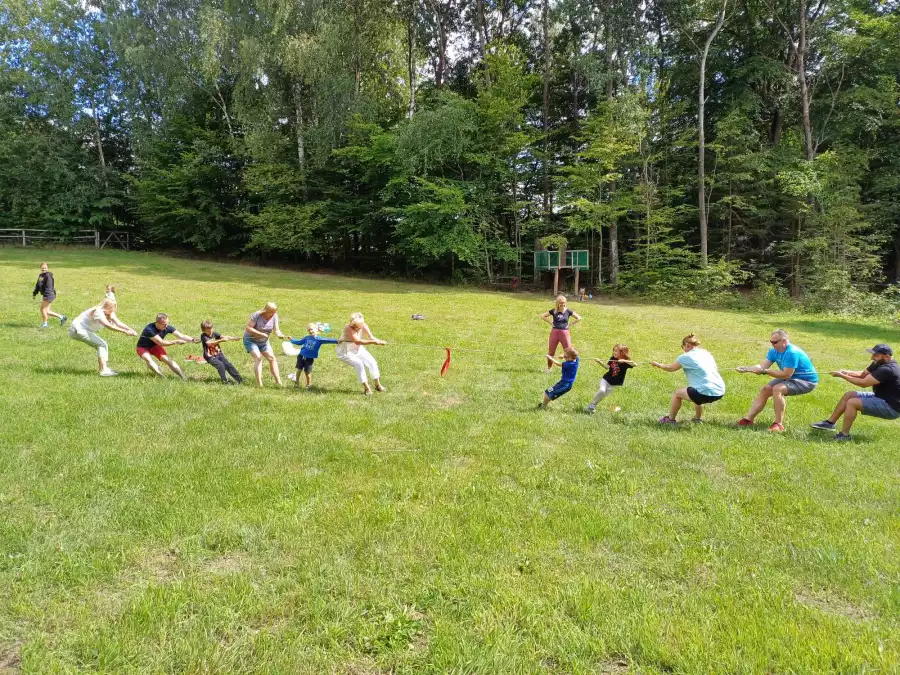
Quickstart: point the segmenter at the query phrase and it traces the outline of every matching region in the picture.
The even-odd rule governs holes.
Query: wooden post
[[[94,233],[95,235],[95,248],[99,250],[100,248],[100,231],[95,229]]]
[[[577,298],[580,298],[580,285],[579,287],[580,270],[576,262],[575,271],[575,284],[574,293]]]
[[[26,237],[26,230],[23,229],[22,232],[22,246],[25,247],[27,246]]]
[[[559,266],[554,271],[554,288],[553,292],[554,298],[558,295],[559,273]]]
[[[126,236],[125,247],[126,251],[130,250],[129,245],[130,247],[130,234],[126,232]]]

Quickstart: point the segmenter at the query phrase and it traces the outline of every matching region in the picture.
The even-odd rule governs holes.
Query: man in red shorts
[[[175,361],[168,356],[165,347],[199,341],[195,338],[183,334],[169,324],[168,314],[158,313],[154,323],[148,324],[141,333],[137,345],[136,351],[140,358],[144,360],[150,370],[160,377],[164,376],[158,365],[152,360],[152,356],[163,362],[176,374],[183,380],[188,379]],[[163,338],[171,333],[178,339],[169,341]]]

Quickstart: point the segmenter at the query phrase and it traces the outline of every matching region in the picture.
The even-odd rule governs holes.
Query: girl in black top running
[[[33,298],[40,294],[42,298],[40,310],[41,311],[42,321],[40,328],[48,328],[48,317],[52,316],[59,319],[61,327],[67,321],[67,317],[52,311],[51,306],[56,297],[56,293],[53,275],[50,271],[47,263],[42,263],[40,267],[40,273],[33,291]]]

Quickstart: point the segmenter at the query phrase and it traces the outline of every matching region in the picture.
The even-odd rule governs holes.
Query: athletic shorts
[[[862,401],[862,414],[868,416],[890,420],[900,419],[900,412],[888,404],[885,400],[878,397],[872,392],[857,392],[856,395]]]
[[[303,371],[307,374],[311,374],[314,365],[315,359],[313,358],[309,358],[298,355],[296,363],[296,370]]]
[[[572,382],[559,381],[554,385],[546,390],[545,393],[550,400],[554,400],[562,396],[571,390],[574,383]]]
[[[786,396],[794,396],[806,394],[811,392],[816,388],[817,383],[804,380],[794,379],[773,379],[767,385],[774,387],[782,383],[787,389]]]
[[[56,297],[56,292],[51,292],[53,293],[48,293],[43,295],[42,297],[43,301],[50,302],[51,302],[55,301]]]
[[[714,396],[703,394],[693,387],[687,387],[687,393],[689,398],[695,405],[702,405],[716,402],[723,398],[724,394]]]
[[[155,357],[156,359],[161,360],[167,355],[166,349],[160,345],[155,345],[151,348],[137,347],[136,351],[138,356],[142,357],[144,353],[148,353]]]
[[[254,348],[261,352],[265,352],[271,350],[271,347],[268,340],[261,344],[256,342],[250,337],[245,335],[243,338],[243,344],[247,353],[252,353]]]

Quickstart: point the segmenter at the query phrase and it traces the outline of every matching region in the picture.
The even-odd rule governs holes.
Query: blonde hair
[[[569,347],[564,349],[564,354],[565,356],[577,358],[578,354],[577,350],[573,347]]]
[[[701,343],[694,333],[692,333],[683,338],[682,343],[681,341],[682,346],[687,345],[694,347],[698,347]]]
[[[357,313],[353,315],[352,314],[349,324],[352,327],[359,329],[366,325],[364,320],[361,314]]]
[[[617,351],[621,354],[624,359],[630,359],[630,354],[629,347],[624,344],[616,344],[613,348],[613,352],[614,356]]]
[[[48,263],[44,262],[43,261],[40,265],[40,268],[47,267],[49,270],[49,266]]]
[[[209,319],[203,320],[200,325],[200,326],[202,330],[206,330],[208,328],[212,329],[211,328],[213,327],[213,323]]]
[[[350,320],[351,322],[356,319],[358,319],[364,322],[365,321],[362,313],[360,312],[352,312],[350,316]]]
[[[277,307],[276,303],[272,302],[267,302],[264,307],[262,311],[277,311]]]
[[[782,329],[779,328],[772,332],[772,335],[778,335],[780,340],[781,339],[789,339],[789,336],[786,330]]]
[[[556,298],[555,302],[557,307],[561,304],[567,304],[567,298],[563,294],[559,294]]]
[[[112,312],[116,311],[117,305],[116,301],[111,299],[107,298],[102,300],[100,306],[105,312],[108,308]]]
[[[307,332],[310,334],[314,334],[318,332],[318,329],[317,324],[313,323],[309,323],[307,326]]]

